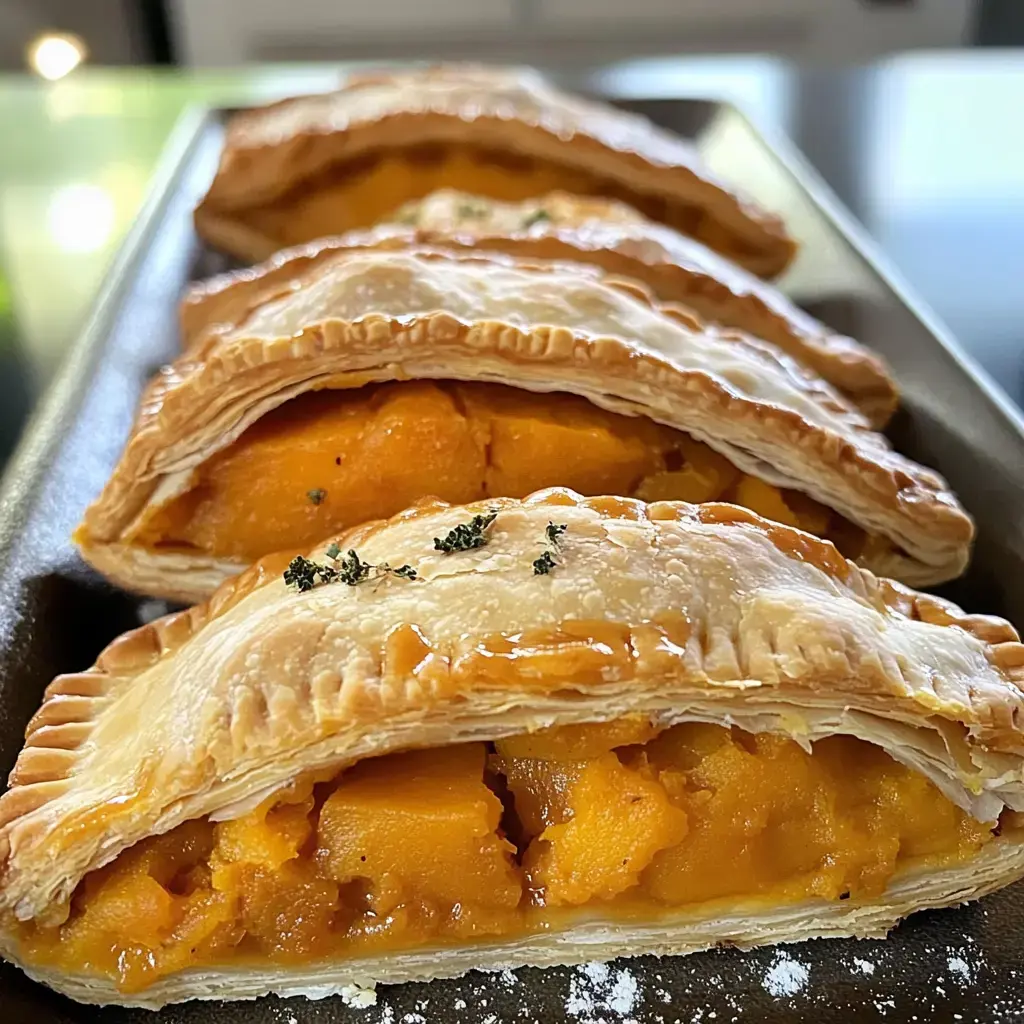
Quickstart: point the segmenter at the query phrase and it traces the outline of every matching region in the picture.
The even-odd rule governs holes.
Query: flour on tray
[[[628,968],[613,968],[601,963],[588,963],[578,968],[571,976],[569,990],[565,1005],[566,1013],[584,1022],[595,1022],[606,1019],[605,1014],[609,1013],[620,1018],[628,1018],[636,1009],[641,995],[637,980]]]
[[[779,951],[776,955],[762,982],[764,989],[771,995],[776,998],[791,996],[803,990],[807,983],[809,976],[808,968],[784,951]]]

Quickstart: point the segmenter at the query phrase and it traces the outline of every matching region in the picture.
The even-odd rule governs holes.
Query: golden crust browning
[[[770,342],[819,374],[846,396],[879,428],[885,425],[898,404],[898,389],[884,360],[857,342],[838,334],[800,309],[774,287],[692,239],[664,225],[656,224],[625,205],[613,200],[576,196],[561,191],[513,204],[450,190],[442,190],[398,210],[388,228],[383,225],[375,232],[353,232],[337,240],[338,246],[374,244],[393,247],[411,243],[498,251],[531,258],[593,262],[610,274],[636,278],[652,289],[659,301],[683,303],[704,320],[739,329]]]
[[[264,259],[282,245],[246,223],[245,210],[271,204],[341,163],[372,153],[426,143],[465,141],[551,160],[619,183],[638,194],[684,201],[743,241],[745,265],[763,276],[775,276],[791,261],[795,248],[780,220],[740,196],[702,167],[693,146],[641,117],[560,93],[534,74],[521,71],[453,66],[360,76],[334,93],[290,99],[237,115],[229,125],[224,152],[212,188],[196,210],[197,229],[208,240],[248,260]]]
[[[399,249],[418,245],[500,252],[531,259],[592,262],[612,275],[640,279],[664,303],[683,303],[706,321],[740,329],[774,344],[831,383],[845,395],[879,428],[885,425],[898,405],[898,391],[884,360],[857,342],[834,332],[795,306],[780,291],[700,244],[666,226],[655,224],[619,202],[555,193],[519,203],[506,203],[446,190],[398,210],[395,222],[282,251],[258,268],[245,272],[245,280],[260,280],[266,293],[287,268],[315,262],[347,248]],[[212,323],[237,318],[244,293],[232,286],[241,278],[235,273],[196,285],[186,295],[180,308],[185,346]]]
[[[511,735],[545,725],[604,720],[638,712],[673,721],[695,718],[816,738],[844,731],[876,743],[933,778],[950,797],[990,821],[1004,804],[1024,808],[1024,738],[1019,724],[1024,651],[1013,628],[1001,620],[965,615],[950,603],[880,580],[842,559],[830,544],[730,505],[653,504],[552,490],[521,501],[506,499],[454,509],[435,502],[350,532],[339,541],[371,563],[414,564],[422,579],[359,587],[336,584],[297,594],[278,575],[286,560],[264,561],[221,588],[209,603],[143,627],[115,641],[89,672],[55,679],[28,730],[26,746],[0,807],[0,910],[34,918],[67,896],[84,873],[140,838],[278,787],[303,771],[334,767],[389,750]],[[436,552],[431,541],[481,509],[500,510],[485,547],[451,556]],[[532,570],[550,520],[567,524],[558,567],[540,578]]]
[[[703,325],[682,309],[659,306],[639,283],[608,277],[589,265],[537,264],[498,254],[453,253],[421,246],[399,251],[312,248],[210,284],[191,308],[202,308],[205,329],[193,318],[191,348],[149,386],[128,448],[99,500],[87,511],[79,540],[85,556],[131,587],[132,576],[118,554],[137,515],[187,485],[189,472],[270,409],[309,389],[358,386],[372,381],[435,378],[499,381],[526,389],[571,391],[613,411],[649,417],[706,441],[745,471],[777,485],[802,490],[877,536],[888,538],[890,546],[870,550],[865,564],[874,571],[918,585],[957,576],[967,562],[973,527],[939,476],[897,455],[834,391],[776,350],[738,332]],[[166,559],[168,593],[187,591],[190,584],[170,562],[184,556],[150,553],[152,573]]]

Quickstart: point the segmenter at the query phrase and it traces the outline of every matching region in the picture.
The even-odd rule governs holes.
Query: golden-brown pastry
[[[898,403],[898,389],[883,359],[851,338],[843,337],[799,308],[776,288],[697,242],[664,225],[656,224],[621,202],[557,192],[512,204],[452,190],[442,190],[399,208],[392,222],[367,231],[354,231],[338,240],[343,245],[401,246],[412,241],[458,248],[490,250],[543,259],[574,260],[593,263],[612,274],[636,278],[652,289],[658,300],[681,303],[708,322],[738,328],[774,344],[828,381],[850,400],[880,429],[888,422]],[[331,239],[319,244],[329,249]]]
[[[906,914],[979,896],[1024,875],[1023,647],[1011,625],[879,579],[841,558],[832,545],[730,505],[653,504],[553,490],[522,501],[498,500],[458,509],[430,502],[387,523],[368,524],[303,558],[271,557],[221,588],[210,603],[152,623],[113,642],[90,671],[55,679],[32,722],[0,808],[0,952],[37,978],[79,1000],[159,1005],[180,999],[310,993],[492,969],[844,935],[882,935]]]
[[[513,201],[547,193],[553,189],[625,200],[651,217],[691,235],[763,277],[777,274],[787,265],[796,249],[780,221],[738,194],[703,167],[692,145],[638,116],[561,93],[530,71],[451,66],[356,76],[338,92],[288,100],[238,115],[229,124],[224,152],[212,187],[196,210],[196,228],[209,243],[249,261],[264,259],[283,247],[374,224],[408,200],[419,198],[443,186]]]
[[[901,457],[826,385],[773,348],[744,335],[704,325],[676,309],[662,310],[638,284],[604,277],[597,268],[579,264],[533,264],[500,254],[345,249],[301,255],[210,283],[206,331],[195,328],[188,351],[151,384],[123,456],[76,536],[85,558],[121,585],[186,601],[207,596],[223,579],[271,551],[307,548],[323,535],[396,512],[427,494],[458,503],[494,496],[520,497],[541,487],[564,485],[589,494],[616,493],[648,499],[728,500],[836,541],[844,552],[877,572],[913,583],[948,579],[964,569],[973,526],[938,476]]]

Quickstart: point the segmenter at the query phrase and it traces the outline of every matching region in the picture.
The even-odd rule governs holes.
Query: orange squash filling
[[[191,821],[129,849],[77,886],[64,925],[21,925],[21,952],[29,962],[112,976],[125,991],[139,991],[161,976],[197,965],[344,959],[419,947],[458,945],[571,927],[583,918],[606,915],[649,921],[806,901],[860,900],[877,896],[901,868],[962,862],[992,838],[993,823],[981,824],[956,807],[931,782],[870,744],[844,736],[818,741],[810,754],[790,739],[704,724],[682,724],[660,732],[644,719],[628,718],[601,725],[571,726],[503,740],[389,755],[360,762],[330,779],[302,778],[249,813],[227,822]]]
[[[769,518],[833,540],[847,557],[858,558],[867,539],[860,529],[801,493],[778,488],[742,473],[720,454],[680,432],[641,417],[620,416],[570,394],[539,394],[495,384],[415,381],[303,394],[261,418],[232,444],[202,464],[189,490],[152,512],[135,528],[134,541],[149,547],[194,548],[218,556],[253,561],[274,551],[303,548],[365,521],[388,517],[429,495],[458,505],[490,497],[522,497],[542,487],[565,485],[585,495],[618,494],[647,500],[731,501]]]
[[[431,144],[373,153],[329,169],[316,181],[307,181],[271,204],[246,211],[245,218],[252,226],[288,246],[376,224],[394,214],[402,204],[444,188],[511,202],[542,196],[554,190],[624,201],[654,220],[662,222],[744,262],[763,258],[760,250],[696,206],[638,192],[621,183],[543,159],[462,144]]]

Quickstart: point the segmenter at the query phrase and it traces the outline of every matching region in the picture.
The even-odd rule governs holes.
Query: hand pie
[[[658,300],[682,303],[706,321],[740,329],[772,343],[828,381],[858,407],[879,429],[887,423],[898,403],[898,390],[883,359],[857,342],[840,335],[800,309],[776,288],[671,228],[653,223],[623,203],[556,192],[514,204],[444,189],[399,208],[392,223],[341,237],[340,245],[400,246],[411,241],[460,248],[506,252],[517,256],[590,262],[613,274],[636,278],[651,288]],[[330,248],[330,239],[320,244]]]
[[[55,679],[33,721],[0,807],[0,951],[33,976],[79,1000],[159,1006],[175,1000],[309,993],[502,968],[845,935],[880,936],[913,910],[959,904],[1024,875],[1023,647],[1010,625],[876,578],[841,558],[832,545],[727,504],[651,503],[554,492],[453,508],[436,503],[363,527],[304,558],[271,557],[221,588],[210,603],[147,625],[116,640],[89,671]]]
[[[825,384],[764,343],[702,324],[676,310],[662,311],[636,283],[611,280],[587,264],[533,264],[502,255],[353,249],[301,255],[209,284],[208,330],[196,332],[186,353],[152,382],[120,463],[75,537],[86,559],[129,589],[186,600],[208,596],[221,581],[271,551],[308,549],[319,537],[393,513],[429,494],[457,504],[492,496],[521,497],[543,486],[565,485],[588,494],[616,493],[648,499],[728,500],[830,539],[869,568],[913,583],[957,576],[967,561],[973,525],[938,476],[901,457]]]
[[[297,98],[237,115],[229,124],[223,156],[212,187],[195,212],[197,231],[210,243],[251,263],[284,247],[374,224],[407,202],[446,186],[511,202],[542,195],[554,189],[624,200],[650,217],[695,237],[761,276],[775,276],[790,262],[796,248],[778,219],[739,195],[704,169],[692,145],[636,115],[558,92],[532,72],[454,66],[355,76],[345,88],[329,94]]]

